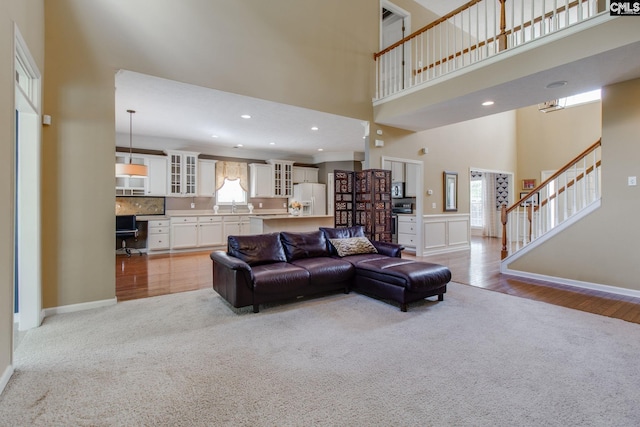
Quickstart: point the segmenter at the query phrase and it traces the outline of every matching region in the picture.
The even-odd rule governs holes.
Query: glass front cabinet
[[[273,193],[274,197],[291,197],[293,193],[293,167],[294,161],[272,160],[265,161],[273,166],[273,176],[274,180],[273,185]]]
[[[170,196],[197,196],[197,177],[198,153],[178,151],[166,151],[168,158],[168,188]]]

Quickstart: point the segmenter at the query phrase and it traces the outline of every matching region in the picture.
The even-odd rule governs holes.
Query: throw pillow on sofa
[[[333,239],[329,239],[331,243],[340,257],[361,254],[378,253],[378,252],[371,242],[365,237],[349,237],[351,238]]]
[[[337,255],[335,248],[330,242],[331,239],[340,239],[356,237],[366,237],[364,233],[364,227],[360,225],[355,226],[334,228],[324,227],[320,227],[320,229],[324,234],[327,240],[328,244],[328,249],[332,255]]]

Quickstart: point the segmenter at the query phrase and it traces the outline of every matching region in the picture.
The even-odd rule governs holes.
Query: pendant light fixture
[[[148,173],[147,166],[143,164],[132,164],[132,116],[137,111],[133,110],[126,110],[130,115],[130,130],[129,134],[130,138],[130,149],[129,154],[130,154],[128,163],[115,163],[115,175],[122,177],[147,177]]]

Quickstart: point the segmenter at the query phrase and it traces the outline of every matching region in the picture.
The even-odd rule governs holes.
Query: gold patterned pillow
[[[338,256],[342,257],[350,255],[374,253],[378,253],[376,249],[370,241],[365,237],[350,237],[352,238],[334,239],[330,239],[331,244],[335,247]]]

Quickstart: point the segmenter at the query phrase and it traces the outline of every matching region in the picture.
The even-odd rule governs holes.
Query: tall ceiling
[[[265,157],[277,156],[281,153],[295,153],[300,156],[312,156],[320,153],[363,152],[365,128],[362,121],[354,119],[187,84],[120,69],[116,76],[116,133],[128,135],[131,127],[134,135],[143,135],[148,138],[138,138],[133,145],[138,148],[153,149],[179,149],[169,140],[190,141],[190,149],[214,155],[216,150],[236,148],[237,157],[243,157],[242,152],[263,152]],[[131,118],[126,110],[136,110]],[[241,118],[248,114],[252,118]]]

